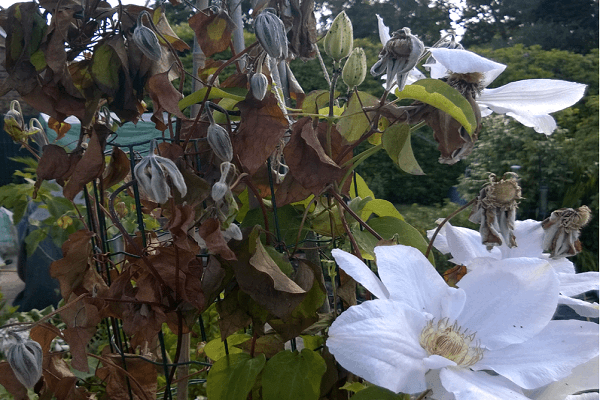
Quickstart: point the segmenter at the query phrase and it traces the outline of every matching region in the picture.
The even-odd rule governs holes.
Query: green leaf
[[[268,361],[264,369],[262,381],[263,400],[318,400],[320,395],[320,386],[322,377],[327,369],[326,364],[322,357],[317,353],[305,348],[300,353],[288,351],[280,352]]]
[[[353,400],[406,400],[411,398],[404,394],[396,394],[389,390],[380,387],[374,386],[370,386],[363,390],[361,390],[350,399]]]
[[[208,100],[224,98],[227,98],[239,101],[243,101],[245,98],[242,94],[248,93],[246,89],[234,88],[230,88],[222,89],[213,87],[209,93]],[[203,101],[205,97],[208,87],[205,87],[181,99],[178,104],[181,111],[192,105],[199,103]]]
[[[358,97],[355,92],[352,94],[345,110],[336,126],[341,135],[349,142],[354,142],[360,138],[370,127],[370,123],[362,110],[362,106],[368,107],[378,105],[380,100],[376,97],[370,94],[363,92],[358,92]]]
[[[355,393],[365,389],[367,385],[358,382],[354,382],[350,383],[351,382],[346,382],[340,389],[346,390]]]
[[[315,350],[320,347],[325,343],[325,339],[323,336],[317,335],[301,335],[299,336],[303,339],[304,347],[311,350]]]
[[[208,342],[203,349],[205,353],[208,357],[214,361],[216,361],[226,356],[225,345],[221,338],[219,337]],[[234,334],[226,338],[227,342],[229,354],[243,353],[243,350],[233,346],[246,342],[252,337],[247,334]]]
[[[27,251],[27,256],[31,256],[37,248],[40,242],[42,242],[48,235],[48,231],[45,229],[34,229],[26,236],[25,240]]]
[[[402,92],[396,91],[396,96],[400,99],[414,99],[431,105],[445,112],[450,115],[456,120],[471,134],[477,125],[476,118],[471,105],[458,91],[439,79],[422,79],[411,85],[407,85]]]
[[[302,219],[302,214],[291,205],[282,206],[277,208],[277,212],[279,231],[281,238],[288,246],[293,245],[296,241],[297,235],[301,225]],[[241,227],[253,227],[256,225],[261,225],[264,229],[264,220],[262,212],[260,208],[255,208],[247,212],[241,225]],[[273,212],[268,212],[268,216],[269,230],[276,235],[277,233]],[[301,231],[300,240],[302,240],[306,237],[307,229],[306,224]]]
[[[368,225],[370,226],[386,240],[395,238],[399,244],[415,247],[425,255],[428,244],[419,231],[405,221],[389,216],[383,217],[373,218],[368,221]],[[360,248],[369,254],[374,256],[374,248],[378,241],[373,235],[366,231],[362,231],[357,227],[353,227],[352,232]],[[434,265],[434,258],[431,252],[429,256],[429,261]]]
[[[103,43],[95,48],[92,58],[91,73],[96,83],[101,90],[110,95],[114,95],[119,90],[119,71],[121,67],[121,62],[118,55],[113,48],[113,47],[106,43]]]
[[[365,220],[373,213],[381,217],[388,216],[403,220],[404,218],[392,203],[386,200],[380,199],[374,199],[370,201],[363,207],[361,217]]]
[[[349,193],[351,198],[358,197],[365,198],[370,197],[375,200],[375,196],[362,177],[356,172],[356,187],[355,184],[355,179],[352,179],[350,188]]]
[[[285,254],[281,253],[271,246],[264,246],[265,249],[270,256],[280,269],[286,276],[291,277],[294,271],[294,270],[288,258]]]
[[[400,167],[404,171],[413,175],[425,175],[418,163],[413,154],[410,138],[411,138],[409,125],[403,124],[398,124],[390,127],[383,133],[382,142],[384,148],[394,163]]]
[[[209,372],[207,382],[207,397],[212,400],[245,400],[252,389],[258,376],[265,366],[266,359],[263,353],[253,359],[249,354],[241,353],[227,356],[220,359],[214,363]]]
[[[318,110],[322,108],[329,103],[330,95],[329,90],[315,90],[307,95],[304,100],[302,104],[302,112],[312,114],[317,114]],[[339,92],[335,91],[334,96],[335,97],[339,96]]]

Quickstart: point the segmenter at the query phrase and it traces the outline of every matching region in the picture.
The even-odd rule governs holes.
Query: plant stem
[[[453,212],[440,223],[434,232],[431,239],[429,244],[425,253],[425,257],[428,258],[432,247],[436,237],[439,232],[445,223],[447,222],[456,215],[465,209],[473,204],[477,201],[477,197]]]

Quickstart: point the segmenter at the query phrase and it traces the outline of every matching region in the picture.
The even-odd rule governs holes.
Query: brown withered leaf
[[[162,7],[159,7],[154,10],[153,20],[155,21],[155,25],[157,29],[169,42],[175,50],[182,52],[191,49],[184,41],[180,39],[170,26],[166,16],[165,15]],[[159,41],[163,41],[159,37]],[[157,19],[157,14],[160,16]]]
[[[294,175],[287,173],[283,181],[277,189],[275,196],[277,206],[281,207],[288,204],[304,200],[312,194],[311,191],[303,187],[293,176]]]
[[[216,303],[216,307],[219,314],[219,326],[222,342],[229,336],[239,330],[248,326],[253,320],[239,303],[238,295],[239,291],[239,287],[235,287],[234,289],[226,293],[224,299]]]
[[[63,138],[67,132],[71,129],[71,125],[68,123],[64,122],[60,122],[53,118],[51,116],[48,121],[48,127],[53,130],[57,132],[57,140],[59,140]]]
[[[236,26],[224,9],[220,9],[216,12],[211,9],[206,9],[197,13],[188,20],[189,25],[195,33],[197,41],[206,57],[209,57],[216,53],[226,50],[229,46],[232,33]]]
[[[267,334],[269,335],[262,336],[257,339],[254,345],[254,355],[263,354],[268,358],[272,357],[279,352],[284,350],[284,344],[285,342],[281,336],[277,334]],[[251,339],[247,341],[236,345],[235,346],[247,352],[250,352],[252,344]]]
[[[162,142],[158,144],[158,155],[169,159],[175,163],[178,159],[178,158],[183,157],[185,153],[182,147],[174,143]]]
[[[204,66],[198,69],[198,77],[203,81],[208,81],[209,77],[214,74],[217,70],[225,61],[220,60],[206,59]]]
[[[242,242],[240,249],[237,253],[238,261],[231,263],[237,281],[242,291],[246,293],[263,308],[279,318],[286,319],[306,295],[306,291],[285,275],[262,245],[258,231],[256,228],[250,235],[247,241]]]
[[[106,141],[109,134],[112,133],[106,126],[99,124],[94,124],[88,146],[77,166],[63,190],[63,195],[67,198],[71,200],[84,188],[86,184],[101,176],[104,170],[105,165],[104,156],[104,149],[106,145]]]
[[[63,258],[53,262],[50,267],[50,275],[59,281],[62,297],[68,300],[73,290],[83,282],[85,273],[89,267],[88,260],[91,254],[92,247],[91,238],[96,234],[86,230],[79,230],[69,236],[68,240],[63,244],[62,248]]]
[[[291,0],[290,3],[292,10],[291,30],[288,34],[290,50],[304,60],[315,58],[316,51],[313,45],[317,40],[317,34],[316,19],[314,13],[314,0]],[[284,22],[288,22],[284,16]]]
[[[76,302],[67,303],[72,306],[63,309],[60,313],[62,321],[67,324],[67,328],[62,331],[65,341],[69,344],[72,357],[71,363],[74,368],[87,373],[89,369],[87,358],[87,344],[96,332],[96,326],[101,320],[100,314],[96,306],[86,301],[88,299],[81,299]]]
[[[54,144],[50,144],[43,147],[43,153],[38,163],[38,166],[36,172],[37,177],[33,196],[35,199],[37,191],[42,184],[44,180],[59,179],[63,178],[68,172],[71,166],[69,156],[63,147]]]
[[[217,218],[210,218],[203,222],[199,228],[198,233],[206,243],[207,246],[210,251],[226,260],[237,260],[235,253],[230,249],[221,232],[221,224]]]
[[[443,277],[446,282],[449,286],[456,287],[456,285],[467,273],[467,268],[463,265],[457,265],[444,272]]]
[[[12,396],[13,394],[15,400],[29,400],[28,391],[17,379],[10,365],[5,360],[0,363],[0,383]]]
[[[102,182],[103,188],[107,189],[118,183],[122,182],[126,178],[130,171],[130,161],[126,154],[119,148],[114,145],[109,164],[102,174]]]
[[[93,399],[92,395],[83,388],[76,385],[78,378],[74,375],[66,362],[63,358],[61,353],[52,353],[44,357],[43,364],[44,385],[40,392],[40,399],[50,398],[54,395],[57,400],[76,400]]]
[[[117,354],[105,354],[102,361],[104,366],[96,370],[96,376],[106,384],[106,392],[109,398],[113,400],[130,400],[128,387],[131,387],[134,399],[152,400],[156,398],[157,384],[157,369],[153,364],[139,358],[126,358],[126,364],[124,365],[121,355]],[[129,379],[129,386],[126,380],[127,376]]]
[[[153,102],[153,115],[157,118],[162,119],[163,110],[180,118],[186,118],[184,114],[179,110],[178,103],[184,96],[174,87],[169,78],[169,71],[157,74],[155,74],[149,78],[147,86],[149,94]]]
[[[292,175],[303,187],[311,191],[313,194],[318,195],[325,186],[342,178],[345,171],[328,156],[321,141],[318,132],[313,128],[312,119],[307,117],[296,122],[293,126],[290,140],[284,150],[285,159]],[[335,132],[334,127],[331,127],[332,140]]]
[[[56,327],[48,323],[42,323],[33,327],[30,332],[30,338],[35,341],[39,343],[42,348],[43,353],[48,353],[51,348],[51,343],[57,336],[61,336],[61,331]]]
[[[208,262],[203,274],[201,284],[201,289],[205,296],[211,300],[219,294],[220,290],[219,290],[226,275],[226,271],[221,265],[218,260],[216,256],[209,256]]]
[[[189,204],[176,205],[175,208],[170,216],[166,229],[170,231],[175,245],[183,249],[191,251],[197,251],[198,247],[194,242],[188,240],[188,232],[193,225],[194,224],[195,214],[193,207]]]
[[[276,148],[280,142],[288,128],[288,123],[277,103],[275,96],[271,92],[262,102],[255,99],[249,94],[245,100],[236,104],[241,112],[241,123],[238,131],[232,138],[232,142],[235,154],[238,155],[244,169],[244,171],[252,175],[263,165]]]

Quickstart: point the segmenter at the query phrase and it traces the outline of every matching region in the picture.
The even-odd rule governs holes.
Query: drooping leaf
[[[284,351],[284,347],[285,341],[277,334],[266,334],[268,335],[261,336],[257,338],[254,344],[254,354],[264,354],[267,358],[271,358],[280,352]],[[246,341],[235,346],[241,349],[248,353],[251,351],[252,345],[252,341]]]
[[[302,213],[290,205],[277,208],[277,214],[279,225],[279,229],[280,239],[287,245],[291,245],[295,243],[301,226],[302,218]],[[259,225],[265,228],[264,218],[262,212],[258,207],[247,212],[240,227],[250,228]],[[277,228],[275,224],[274,216],[272,212],[267,213],[269,228],[273,234],[277,237]],[[308,227],[305,225],[300,233],[299,240],[304,240],[307,234]]]
[[[382,142],[384,148],[392,160],[396,164],[404,171],[410,174],[417,175],[425,175],[415,158],[412,149],[410,138],[411,138],[409,125],[403,124],[397,124],[390,127],[383,133]]]
[[[93,53],[91,67],[91,74],[96,84],[102,91],[110,96],[114,96],[119,89],[119,71],[121,67],[121,62],[118,55],[113,48],[107,43],[105,42],[97,45]]]
[[[210,218],[203,222],[199,229],[198,233],[206,243],[209,250],[222,257],[227,260],[235,260],[236,256],[228,246],[221,232],[221,224],[217,218]]]
[[[477,126],[476,118],[471,105],[458,91],[439,79],[422,79],[410,85],[405,86],[402,92],[396,91],[396,96],[400,99],[414,99],[431,105],[449,114],[461,124],[469,134],[472,134]]]
[[[226,356],[225,343],[220,338],[216,338],[207,343],[203,348],[204,352],[211,360],[216,361]],[[227,337],[227,348],[230,355],[232,354],[243,353],[243,350],[235,346],[241,344],[250,340],[253,336],[246,334],[234,334]]]
[[[28,392],[27,388],[20,383],[16,377],[10,365],[5,360],[0,363],[0,383],[12,396],[13,394],[15,400],[29,400]]]
[[[330,92],[327,90],[316,90],[309,93],[305,98],[303,102],[302,108],[302,112],[307,113],[314,114],[318,114],[319,110],[329,103],[330,97]],[[334,95],[335,99],[339,96],[339,92],[336,91]]]
[[[168,22],[167,18],[162,7],[157,7],[154,11],[152,18],[155,25],[158,30],[176,50],[181,52],[191,49],[183,40],[181,40],[173,30]],[[163,42],[162,38],[158,34],[157,37],[161,43]]]
[[[55,139],[59,140],[64,137],[67,132],[71,129],[71,125],[68,123],[64,122],[60,122],[55,119],[51,117],[50,117],[48,121],[48,127],[53,130],[57,132],[57,138]]]
[[[73,290],[80,285],[83,281],[86,270],[89,268],[88,260],[91,255],[92,246],[91,239],[95,233],[85,230],[79,230],[71,235],[62,247],[63,258],[53,262],[50,267],[50,275],[59,281],[63,298],[68,299]]]
[[[210,92],[207,100],[220,99],[231,99],[237,102],[244,100],[244,96],[247,92],[247,90],[238,88],[219,88],[213,87]],[[197,104],[204,100],[209,87],[204,87],[194,92],[180,100],[178,104],[179,109],[182,110],[194,104]]]
[[[258,376],[265,366],[266,359],[263,353],[253,359],[249,354],[241,353],[227,356],[220,359],[214,363],[209,372],[207,382],[207,396],[212,400],[246,400],[247,397],[255,383]]]
[[[380,100],[376,97],[370,94],[363,92],[358,92],[358,96],[354,92],[351,96],[346,108],[336,126],[341,135],[349,142],[354,142],[360,138],[370,127],[370,122],[361,108],[379,105]]]
[[[226,50],[229,46],[231,35],[236,26],[224,9],[219,9],[216,12],[211,9],[206,9],[197,13],[188,20],[189,25],[194,31],[199,44],[206,57],[209,57],[216,53]]]
[[[114,399],[124,399],[129,398],[129,387],[136,398],[147,400],[156,398],[157,384],[157,371],[156,366],[141,358],[131,357],[126,358],[126,364],[124,365],[123,357],[119,354],[108,354],[103,356],[103,367],[96,370],[96,376],[106,384],[106,392],[109,398]],[[128,383],[126,378],[130,378]]]
[[[130,172],[130,161],[125,153],[118,147],[114,146],[109,163],[102,175],[102,181],[103,187],[107,189],[124,180]]]
[[[264,400],[318,400],[320,396],[320,386],[322,377],[327,368],[324,360],[318,353],[305,348],[300,353],[288,351],[284,351],[277,354],[267,362],[262,375],[262,391]]]
[[[150,77],[147,84],[148,91],[153,102],[154,108],[153,113],[156,118],[162,118],[162,112],[165,111],[170,113],[180,118],[185,118],[185,117],[180,110],[178,104],[183,97],[183,95],[177,90],[175,88],[169,79],[169,71],[167,71],[162,73],[156,74]]]

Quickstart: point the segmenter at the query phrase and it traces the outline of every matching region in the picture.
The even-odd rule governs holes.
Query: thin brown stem
[[[362,226],[370,233],[379,240],[383,240],[383,237],[374,230],[354,212],[345,202],[340,195],[332,190],[328,191],[333,195],[341,206]]]
[[[426,396],[431,392],[431,389],[427,389],[427,390],[420,394],[415,400],[423,400],[425,397]]]
[[[456,215],[473,204],[477,201],[477,197],[453,212],[440,223],[434,232],[425,253],[425,257],[428,258],[432,247],[436,237],[443,226],[443,225]]]

